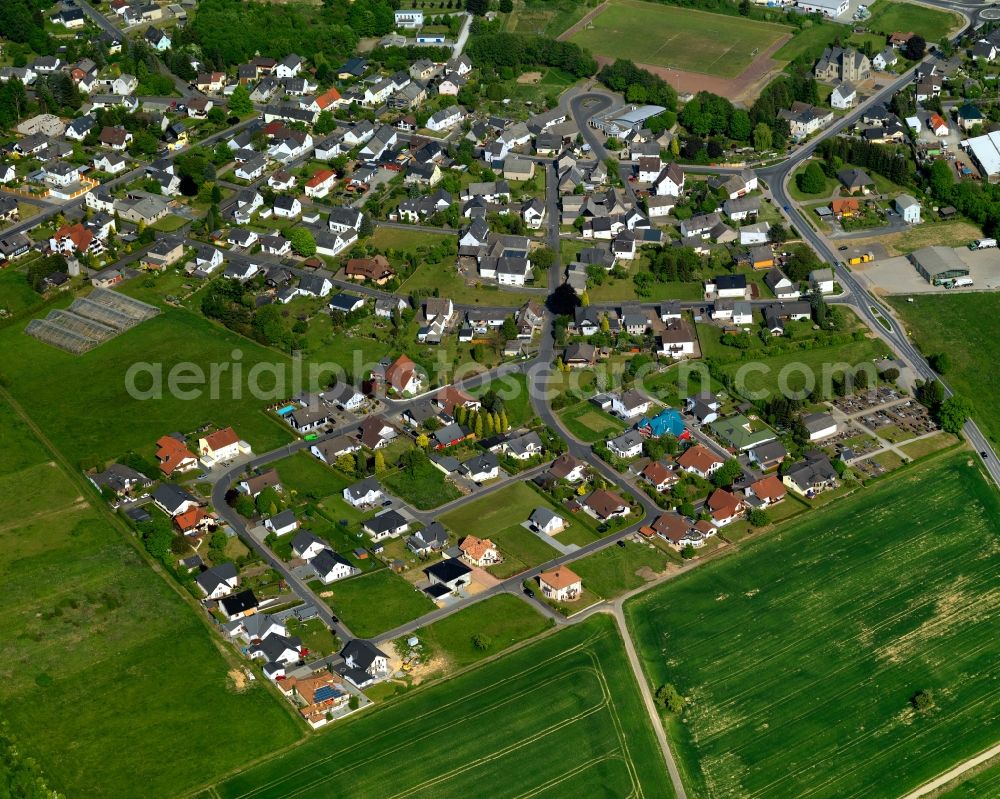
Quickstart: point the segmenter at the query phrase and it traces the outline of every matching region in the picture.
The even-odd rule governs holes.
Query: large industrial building
[[[954,248],[939,246],[928,246],[912,252],[909,257],[917,271],[929,282],[935,285],[960,277],[969,276],[969,268],[960,258]]]
[[[610,112],[603,116],[596,116],[591,118],[590,125],[600,130],[609,136],[620,137],[632,131],[637,131],[643,128],[646,121],[664,112],[666,108],[656,105],[634,106],[627,107]]]
[[[995,131],[987,134],[968,139],[961,144],[968,152],[985,179],[993,181],[1000,177],[1000,131]]]

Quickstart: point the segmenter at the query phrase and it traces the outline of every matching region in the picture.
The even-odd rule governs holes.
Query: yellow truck
[[[874,254],[870,251],[855,256],[849,257],[847,261],[848,265],[855,265],[870,262],[874,260]]]

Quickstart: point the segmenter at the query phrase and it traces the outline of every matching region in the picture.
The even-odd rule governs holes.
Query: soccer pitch
[[[661,754],[653,736],[614,624],[608,617],[595,617],[441,684],[413,692],[350,720],[338,723],[299,746],[211,788],[206,794],[226,799],[267,799],[349,795],[354,799],[402,799],[406,797],[521,799],[582,795],[592,799],[660,799],[673,795]]]
[[[637,63],[723,77],[734,77],[742,73],[758,55],[791,31],[789,27],[690,9],[632,0],[611,0],[607,7],[583,28],[570,35],[569,40],[588,49],[595,55],[610,58],[627,58]]]
[[[982,476],[974,454],[966,451],[936,459],[860,492],[738,552],[627,602],[628,620],[653,685],[671,681],[690,701],[682,720],[672,720],[667,730],[691,799],[806,797],[810,799],[894,799],[996,743],[1000,703],[996,667],[1000,654],[1000,497]],[[930,691],[935,704],[927,711],[915,711],[910,699],[919,691]]]

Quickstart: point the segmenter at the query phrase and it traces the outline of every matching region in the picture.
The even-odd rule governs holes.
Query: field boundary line
[[[900,799],[919,799],[943,787],[969,771],[995,758],[1000,756],[1000,742],[992,747],[963,762],[904,796]]]
[[[616,759],[616,755],[612,754],[608,754],[600,758],[590,760],[571,770],[563,773],[563,774],[529,790],[529,792],[520,794],[513,799],[532,799],[540,793],[554,787],[600,763]]]

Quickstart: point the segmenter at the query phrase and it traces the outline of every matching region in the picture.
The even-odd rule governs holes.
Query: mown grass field
[[[571,36],[569,40],[588,49],[594,54],[611,58],[629,58],[637,63],[733,78],[741,73],[754,61],[756,50],[764,50],[792,31],[786,26],[636,0],[611,0],[610,4],[584,28]]]
[[[624,547],[611,546],[572,563],[571,567],[583,580],[584,587],[606,599],[612,599],[627,591],[641,586],[656,574],[665,571],[668,563],[672,560],[679,563],[679,558],[670,558],[664,550],[650,544],[626,541]]]
[[[387,568],[361,575],[324,586],[318,581],[312,586],[328,603],[355,636],[367,638],[374,637],[435,609],[435,605],[426,594],[415,589],[413,585]]]
[[[928,43],[936,43],[953,28],[962,25],[961,19],[953,13],[907,2],[891,2],[891,0],[882,0],[871,6],[872,15],[866,25],[869,30],[886,35],[896,31],[911,31],[925,38]]]
[[[467,535],[492,538],[505,557],[510,556],[514,569],[498,567],[489,569],[500,576],[508,576],[556,557],[559,553],[542,538],[520,526],[536,508],[547,508],[556,512],[570,524],[552,539],[564,544],[575,543],[581,545],[599,538],[589,518],[581,514],[575,516],[547,501],[544,496],[524,482],[516,482],[495,493],[465,504],[441,517],[440,521],[461,539]]]
[[[625,609],[652,685],[672,682],[691,702],[682,720],[670,719],[668,727],[690,797],[809,797],[813,799],[898,797],[994,743],[1000,706],[995,667],[1000,655],[1000,543],[996,523],[1000,515],[1000,498],[983,477],[971,452],[937,458],[745,546],[742,550],[629,601]],[[936,704],[930,712],[915,713],[909,700],[917,690],[931,690]]]
[[[596,617],[441,684],[415,691],[345,722],[289,752],[247,770],[213,787],[219,799],[276,799],[282,797],[347,795],[360,799],[383,799],[432,796],[447,799],[474,797],[583,796],[596,799],[671,797],[673,792],[612,621]]]
[[[5,609],[0,626],[0,713],[26,753],[41,763],[53,788],[68,796],[133,797],[175,797],[190,791],[212,774],[221,774],[297,740],[301,730],[286,708],[259,682],[240,694],[232,686],[226,672],[232,667],[193,610],[165,583],[92,505],[74,480],[48,460],[48,454],[4,402],[0,404],[0,493],[0,580],[4,585]],[[222,745],[233,733],[234,719],[238,721],[240,746]]]
[[[954,390],[972,402],[976,421],[980,424],[985,435],[995,444],[1000,444],[1000,417],[996,400],[1000,395],[1000,376],[995,369],[983,365],[996,363],[1000,355],[1000,341],[996,334],[997,319],[1000,315],[1000,294],[976,293],[913,296],[912,304],[905,297],[887,298],[908,329],[924,355],[947,352],[952,365],[944,378]]]
[[[586,443],[593,443],[606,440],[622,433],[625,429],[625,424],[620,419],[603,411],[588,400],[584,400],[578,404],[570,406],[558,412],[560,418],[568,430],[578,439]]]
[[[190,432],[205,424],[231,426],[259,452],[270,450],[292,439],[289,429],[262,411],[271,400],[253,398],[246,379],[255,363],[275,364],[284,371],[288,383],[277,395],[292,395],[290,359],[221,328],[186,310],[167,309],[164,313],[82,355],[72,355],[26,335],[20,322],[0,330],[0,346],[5,354],[0,369],[11,392],[45,433],[53,439],[72,462],[94,463],[119,456],[132,448],[151,454],[155,440],[171,431]],[[196,398],[183,398],[168,390],[168,376],[176,364],[190,361],[210,376],[210,363],[232,364],[234,349],[243,365],[243,381],[234,381],[240,390],[234,400],[232,369],[219,373],[217,399],[212,399],[207,382],[202,386],[182,385],[185,390],[201,388],[204,394]],[[162,399],[133,398],[126,387],[126,375],[131,365],[142,362],[163,367]],[[260,387],[270,392],[276,383],[266,372],[260,379]],[[137,388],[150,389],[150,378],[141,376],[136,379]]]
[[[509,594],[500,594],[477,603],[419,630],[415,633],[432,652],[445,658],[451,668],[459,668],[471,665],[487,657],[494,655],[518,642],[534,637],[552,626],[553,622],[540,614],[528,603]],[[485,649],[476,648],[471,639],[477,634],[484,634],[491,644]]]

